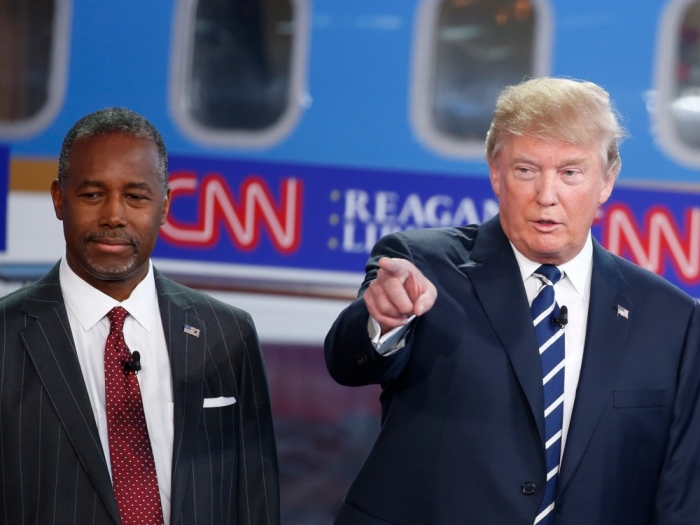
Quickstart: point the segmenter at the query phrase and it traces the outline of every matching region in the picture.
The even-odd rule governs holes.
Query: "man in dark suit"
[[[128,110],[113,107],[84,117],[66,135],[59,163],[59,176],[51,188],[56,217],[63,221],[67,255],[41,280],[2,299],[0,370],[0,523],[11,525],[23,523],[54,524],[190,525],[196,523],[279,524],[278,470],[265,368],[252,319],[247,313],[168,280],[151,265],[150,257],[170,203],[165,145],[156,129],[144,118]]]
[[[590,82],[544,78],[507,88],[500,96],[485,146],[493,188],[500,201],[500,215],[479,226],[405,232],[384,237],[373,250],[359,298],[341,314],[326,338],[326,360],[331,375],[343,385],[382,384],[382,427],[378,440],[349,491],[335,523],[342,525],[495,524],[619,525],[700,524],[700,314],[697,302],[659,277],[607,252],[589,235],[599,205],[608,199],[620,166],[618,143],[622,133],[605,91]]]

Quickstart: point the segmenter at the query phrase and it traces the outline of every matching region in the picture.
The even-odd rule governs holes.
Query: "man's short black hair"
[[[139,138],[144,138],[153,140],[157,147],[159,156],[159,177],[164,191],[168,186],[168,172],[167,151],[163,140],[159,132],[147,119],[135,112],[125,108],[114,107],[103,109],[85,116],[76,122],[66,135],[63,142],[59,159],[58,180],[62,191],[64,187],[66,174],[68,167],[68,156],[71,148],[76,139],[100,135],[115,134],[122,134]]]

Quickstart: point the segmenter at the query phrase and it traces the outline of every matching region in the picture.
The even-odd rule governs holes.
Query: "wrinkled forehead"
[[[154,141],[148,138],[136,137],[124,134],[106,134],[85,136],[75,140],[68,154],[65,174],[67,181],[77,182],[75,178],[93,177],[99,176],[105,179],[129,177],[159,184],[159,158],[157,146]]]
[[[109,133],[107,134],[93,134],[80,136],[76,138],[68,152],[67,159],[74,162],[90,159],[98,163],[103,159],[107,160],[115,156],[138,157],[145,160],[158,162],[158,148],[156,143],[150,138],[121,133]]]
[[[593,147],[587,142],[575,142],[564,140],[557,136],[553,137],[547,136],[509,134],[498,142],[491,163],[495,167],[499,166],[502,160],[504,149],[508,152],[508,163],[519,162],[528,162],[535,165],[553,163],[558,166],[571,165],[583,166],[600,173],[603,178],[608,175],[608,164],[602,147]]]
[[[496,160],[501,150],[507,145],[520,138],[529,138],[538,140],[554,145],[559,144],[563,147],[570,146],[591,151],[600,157],[601,162],[607,166],[607,153],[608,145],[603,136],[587,130],[572,128],[564,130],[555,129],[551,127],[533,127],[524,132],[520,133],[505,131],[500,134],[497,138],[494,150],[494,160]]]

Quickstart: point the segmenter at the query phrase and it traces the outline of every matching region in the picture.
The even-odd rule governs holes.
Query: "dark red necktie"
[[[124,339],[123,326],[128,313],[123,307],[115,307],[107,314],[111,324],[110,332],[106,342],[104,362],[105,368],[106,404],[109,446],[111,461],[113,487],[118,505],[122,525],[163,525],[161,504],[154,460],[147,428],[138,381],[134,373],[123,365],[127,362],[131,362],[132,358]]]

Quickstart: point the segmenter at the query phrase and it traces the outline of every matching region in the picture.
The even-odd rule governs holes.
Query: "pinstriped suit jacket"
[[[171,525],[210,524],[279,525],[278,469],[266,373],[253,322],[247,313],[169,280],[156,270],[156,287],[171,362],[174,403],[174,436]],[[56,265],[43,279],[0,300],[0,524],[108,525],[120,524],[117,506],[92,410],[72,339]],[[203,399],[220,396],[237,398],[235,405],[202,409]],[[183,333],[185,323],[201,329],[199,338]]]

